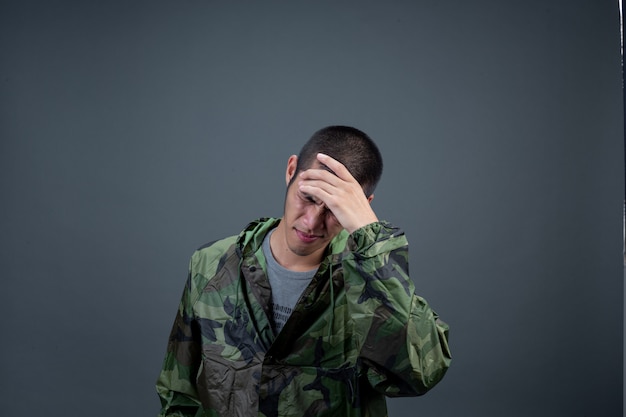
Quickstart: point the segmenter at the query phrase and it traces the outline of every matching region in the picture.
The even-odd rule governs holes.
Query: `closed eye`
[[[322,206],[327,215],[331,217],[336,220],[336,219],[333,212],[321,201],[317,200],[314,196],[300,192],[298,194],[299,198],[305,201],[310,204],[312,204],[318,206]]]

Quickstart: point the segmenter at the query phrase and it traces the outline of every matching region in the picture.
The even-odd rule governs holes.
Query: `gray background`
[[[391,416],[617,416],[622,414],[623,315],[622,210],[624,184],[623,127],[618,2],[597,0],[341,2],[111,1],[0,2],[0,271],[3,286],[0,295],[0,414],[14,416],[154,416],[159,408],[154,386],[192,251],[207,241],[235,233],[256,216],[281,215],[286,160],[318,127],[338,123],[358,126],[378,141],[387,164],[373,204],[379,216],[404,227],[411,243],[411,272],[418,289],[450,325],[454,364],[443,382],[424,398],[389,400]]]

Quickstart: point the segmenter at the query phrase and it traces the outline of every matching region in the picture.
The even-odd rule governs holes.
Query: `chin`
[[[310,255],[315,251],[308,248],[303,248],[293,247],[291,248],[290,248],[293,253],[298,256],[306,256]]]

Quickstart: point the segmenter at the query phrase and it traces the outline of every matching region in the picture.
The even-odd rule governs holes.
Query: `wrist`
[[[367,226],[377,222],[379,221],[377,217],[373,215],[373,217],[366,219],[354,224],[349,227],[345,227],[346,230],[351,234],[360,229]]]

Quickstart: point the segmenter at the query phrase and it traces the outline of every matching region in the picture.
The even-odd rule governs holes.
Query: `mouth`
[[[295,229],[296,234],[301,241],[305,243],[311,243],[319,239],[321,237],[320,236],[309,234],[301,231],[297,229]]]

